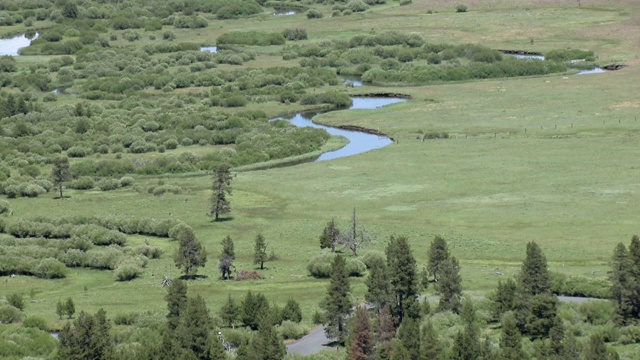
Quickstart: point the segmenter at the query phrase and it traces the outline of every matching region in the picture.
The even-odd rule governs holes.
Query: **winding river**
[[[332,135],[345,137],[349,141],[347,145],[337,150],[324,153],[315,160],[317,162],[355,155],[390,145],[394,141],[385,136],[358,131],[347,130],[315,123],[312,121],[312,117],[323,112],[307,112],[305,113],[298,113],[290,118],[280,117],[276,119],[284,119],[299,127],[310,127],[323,129]],[[393,97],[352,97],[352,105],[348,110],[374,109],[389,105],[406,101],[408,99]]]
[[[4,55],[14,56],[18,56],[20,48],[28,47],[31,43],[31,41],[37,39],[39,34],[36,33],[34,36],[28,37],[24,34],[10,38],[0,39],[0,56],[6,56]]]

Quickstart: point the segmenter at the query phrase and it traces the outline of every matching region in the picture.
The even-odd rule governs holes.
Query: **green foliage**
[[[14,293],[6,295],[6,300],[8,304],[20,310],[20,311],[24,311],[25,305],[24,299],[22,295],[18,293]]]
[[[602,279],[593,279],[581,276],[567,276],[561,273],[552,272],[550,273],[551,285],[551,290],[554,294],[570,296],[589,297],[606,299],[611,297],[611,283]]]
[[[300,323],[302,320],[302,312],[299,303],[292,298],[290,298],[287,302],[282,310],[281,315],[282,321],[289,321],[295,323]]]
[[[429,251],[428,262],[428,269],[429,273],[433,276],[435,282],[438,280],[438,276],[441,274],[442,270],[443,262],[450,258],[450,253],[445,239],[441,236],[437,235],[431,243]]]
[[[212,187],[211,206],[211,214],[214,218],[214,221],[219,221],[221,215],[230,213],[231,209],[230,203],[227,197],[232,195],[232,190],[231,183],[232,177],[229,166],[225,165],[220,165],[214,170],[214,174]]]
[[[460,274],[459,275],[460,267],[458,261],[455,257],[451,256],[442,262],[439,270],[440,276],[435,286],[436,291],[440,296],[438,308],[439,311],[445,311],[449,310],[454,312],[458,312],[461,304],[460,302],[462,295],[462,280]]]
[[[254,330],[258,329],[260,322],[269,317],[271,309],[265,296],[261,293],[255,294],[249,290],[241,302],[241,321],[247,326]]]
[[[468,8],[467,6],[463,4],[460,4],[455,7],[457,13],[462,13],[467,12]]]
[[[179,247],[174,254],[174,260],[176,267],[180,268],[185,276],[192,276],[196,275],[198,268],[205,265],[207,258],[207,254],[206,250],[198,240],[197,240],[193,231],[186,230],[180,233],[178,240],[179,242]]]
[[[527,244],[526,257],[523,263],[521,271],[518,277],[518,288],[521,293],[531,296],[550,292],[551,288],[550,278],[547,266],[546,258],[539,247],[535,242],[530,242]]]
[[[346,262],[343,256],[337,254],[332,263],[332,271],[330,283],[327,290],[327,294],[321,305],[326,312],[327,316],[327,321],[325,325],[325,331],[329,337],[337,338],[338,343],[344,344],[348,331],[346,322],[348,316],[351,312],[352,305],[350,297],[351,290],[346,266]]]
[[[108,359],[112,357],[115,351],[115,345],[109,333],[110,327],[110,323],[104,310],[100,309],[95,315],[88,314],[82,311],[73,324],[66,323],[59,335],[60,341],[58,351],[58,359],[62,359],[77,360],[89,358],[102,359]]]
[[[310,275],[316,278],[330,278],[333,271],[332,264],[336,255],[337,254],[325,253],[319,255],[313,256],[309,261],[307,265],[307,270],[309,271]],[[357,276],[355,277],[363,276],[366,270],[366,265],[358,259],[350,258],[345,261],[347,262],[346,267],[348,276]]]
[[[297,322],[285,320],[281,324],[276,327],[276,329],[283,339],[288,340],[297,340],[305,336],[309,331],[308,327]]]
[[[595,60],[595,56],[593,51],[582,50],[578,49],[556,49],[545,53],[545,59],[547,60],[559,62],[566,62],[572,60],[578,60],[583,59],[586,61],[591,61],[591,62]]]
[[[41,330],[46,332],[50,331],[50,328],[47,322],[44,318],[37,316],[27,316],[23,321],[23,327],[28,328],[33,328]]]
[[[47,279],[62,278],[66,277],[67,272],[67,268],[63,263],[56,259],[50,258],[44,258],[37,264],[33,270],[33,274],[37,277]]]
[[[292,41],[301,40],[307,40],[308,38],[307,32],[306,29],[296,28],[289,28],[284,30],[283,30],[282,34],[286,40]]]
[[[402,322],[408,310],[407,306],[411,304],[415,300],[417,293],[418,279],[416,262],[407,238],[403,236],[391,236],[388,244],[385,250],[387,261],[388,274],[390,282],[390,291],[393,296],[392,307],[392,311],[398,322]],[[419,338],[419,329],[417,335]],[[411,352],[411,348],[407,348]]]
[[[12,56],[4,55],[6,56],[0,56],[0,73],[5,72],[5,73],[10,72],[16,72],[17,70],[17,64],[15,58]]]
[[[254,31],[235,31],[231,32],[225,33],[218,37],[216,41],[218,45],[247,45],[260,46],[281,45],[285,45],[285,37],[280,33],[269,33]]]
[[[4,306],[0,307],[0,323],[4,324],[8,324],[18,322],[22,319],[22,314],[20,310],[12,306],[6,305],[8,306]]]
[[[0,329],[0,357],[11,359],[48,358],[53,358],[58,342],[48,331],[44,331],[36,328],[25,327],[5,326]]]

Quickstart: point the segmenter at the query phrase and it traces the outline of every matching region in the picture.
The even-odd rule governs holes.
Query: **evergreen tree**
[[[492,301],[491,308],[491,312],[494,319],[500,319],[505,312],[515,309],[514,308],[517,287],[516,283],[513,279],[509,278],[503,282],[502,280],[498,281],[498,285],[495,291],[491,297]]]
[[[73,301],[71,297],[68,297],[65,302],[64,307],[64,313],[67,315],[68,319],[71,319],[75,313],[75,306]]]
[[[480,354],[478,358],[478,360],[493,360],[497,359],[492,348],[492,344],[489,338],[485,338],[485,340],[481,343],[480,350]]]
[[[253,330],[257,330],[259,325],[262,320],[269,316],[270,310],[269,304],[264,294],[260,293],[254,294],[250,291],[248,291],[243,300],[241,306],[241,319],[244,324]]]
[[[261,270],[264,269],[264,263],[267,259],[267,245],[264,238],[262,234],[258,234],[255,239],[254,252],[254,264],[259,264]]]
[[[186,311],[181,314],[180,325],[176,331],[182,348],[193,353],[198,360],[209,360],[211,354],[210,350],[211,342],[210,338],[213,328],[213,321],[210,315],[203,298],[199,294],[194,298],[188,298]]]
[[[601,334],[594,334],[589,337],[589,341],[586,349],[584,355],[584,360],[604,360],[608,358],[608,354],[607,350],[606,345],[603,338]]]
[[[167,316],[167,324],[169,331],[175,330],[180,323],[180,316],[187,306],[187,285],[179,279],[174,279],[169,286],[164,300],[167,301],[168,312]]]
[[[519,291],[527,295],[532,296],[545,293],[550,293],[551,285],[546,259],[538,245],[534,242],[528,242],[526,252],[526,257],[523,263],[519,277]]]
[[[633,306],[632,301],[633,287],[631,283],[633,282],[633,277],[631,273],[631,262],[629,258],[629,254],[624,244],[620,243],[615,247],[612,263],[612,271],[610,276],[612,299],[616,308],[616,319],[617,323],[623,325],[632,319]]]
[[[224,360],[228,359],[226,350],[220,338],[214,335],[209,337],[209,342],[208,346],[209,352],[209,360]]]
[[[391,304],[392,296],[390,286],[390,278],[386,264],[382,259],[373,261],[370,265],[368,277],[366,278],[365,282],[367,286],[367,291],[365,294],[365,300],[369,303],[379,312],[386,306]]]
[[[218,269],[221,273],[222,280],[225,280],[231,278],[233,269],[233,262],[235,258],[234,245],[232,238],[230,236],[226,236],[222,241],[222,245],[223,249],[219,259],[218,265]]]
[[[53,160],[52,165],[51,178],[53,182],[58,188],[61,200],[63,197],[63,184],[71,179],[71,175],[69,161],[67,157],[58,157]]]
[[[101,360],[110,360],[114,358],[114,351],[115,347],[112,339],[109,333],[110,325],[103,310],[100,310],[95,316],[84,312],[81,312],[77,319],[73,321],[73,324],[66,323],[59,335],[59,341],[57,359],[64,360],[84,360],[88,359]]]
[[[373,343],[373,337],[371,333],[369,315],[365,307],[358,307],[356,310],[350,334],[350,339],[347,351],[348,353],[348,360],[368,360],[372,353]]]
[[[57,304],[56,305],[56,313],[59,317],[59,319],[62,319],[62,316],[66,314],[66,311],[65,304],[62,300],[58,300]]]
[[[457,333],[455,337],[452,352],[452,360],[471,360],[478,359],[480,355],[480,342],[478,330],[474,324],[466,324],[464,330]]]
[[[281,338],[275,328],[267,321],[263,320],[260,324],[258,331],[250,341],[250,353],[256,354],[255,360],[282,360],[286,354],[286,348]]]
[[[221,215],[226,214],[231,212],[231,208],[230,203],[227,198],[228,194],[230,196],[232,192],[231,184],[232,176],[228,165],[221,165],[214,170],[214,173],[212,189],[213,191],[211,199],[211,214],[214,218],[214,221],[219,221]]]
[[[567,332],[563,341],[563,345],[561,354],[560,359],[565,360],[577,360],[581,359],[582,348],[575,336],[572,332]]]
[[[419,321],[414,318],[407,316],[402,319],[402,322],[398,330],[398,338],[402,343],[404,347],[407,351],[411,359],[420,359],[420,326]]]
[[[473,301],[470,297],[465,297],[461,303],[460,316],[461,320],[466,324],[475,324],[477,319],[476,315],[476,311],[474,306]]]
[[[391,236],[390,240],[386,248],[386,253],[391,289],[393,296],[392,311],[398,323],[402,321],[406,311],[406,306],[415,300],[417,293],[417,271],[416,262],[406,237],[402,236]]]
[[[506,313],[502,320],[502,328],[500,340],[500,344],[499,359],[508,360],[517,360],[526,358],[522,349],[521,336],[514,318],[512,314]]]
[[[437,333],[434,328],[431,321],[429,319],[422,328],[421,336],[420,351],[420,360],[445,360],[445,350],[443,345],[439,338]]]
[[[235,260],[235,258],[234,243],[232,239],[228,234],[222,241],[222,248],[223,246],[222,252],[222,256],[227,256],[231,258],[233,260]]]
[[[330,248],[331,252],[335,252],[337,246],[339,242],[340,236],[340,232],[335,223],[335,219],[333,219],[327,223],[320,238],[320,248],[322,249],[326,248]]]
[[[550,331],[549,336],[549,353],[552,358],[560,358],[563,349],[564,337],[565,333],[564,328],[562,321],[559,317],[556,317],[553,322],[553,325]]]
[[[527,312],[529,316],[526,320],[526,326],[525,324],[526,333],[534,339],[539,338],[544,338],[548,336],[551,329],[557,316],[557,311],[558,301],[556,295],[544,294],[540,294],[532,297],[530,299]]]
[[[328,337],[332,338],[336,338],[339,344],[344,344],[348,330],[346,324],[347,318],[351,311],[352,305],[350,297],[350,285],[346,266],[346,262],[343,256],[339,255],[334,257],[332,265],[332,273],[330,282],[324,302],[322,304],[327,314],[327,322],[325,325],[325,331]]]
[[[629,301],[631,309],[630,310],[630,318],[636,320],[640,319],[640,238],[636,235],[634,235],[631,240],[629,247],[630,277],[629,281],[630,287],[630,297]]]
[[[174,331],[168,328],[163,334],[162,340],[160,346],[158,353],[158,360],[173,360],[181,358],[184,351],[181,347],[176,338]]]
[[[461,277],[459,273],[460,269],[457,259],[452,256],[443,262],[440,267],[440,278],[436,284],[436,291],[440,296],[438,308],[439,311],[445,311],[449,310],[457,313],[460,308],[460,300],[462,296],[462,292]]]
[[[300,323],[302,319],[302,314],[299,303],[292,298],[290,298],[285,305],[281,313],[281,317],[282,321],[292,321],[298,323]]]
[[[206,249],[202,245],[196,238],[192,229],[181,232],[179,240],[179,246],[174,255],[174,260],[176,267],[180,268],[185,276],[190,277],[195,276],[199,267],[203,267],[206,263],[207,257]]]
[[[393,339],[391,342],[390,359],[393,360],[413,360],[408,350],[404,345],[399,339]]]
[[[391,341],[395,335],[395,328],[392,316],[391,315],[390,306],[387,305],[381,309],[377,316],[375,327],[376,328],[375,335],[375,359],[389,359],[391,355]]]
[[[438,281],[438,278],[441,272],[442,263],[449,259],[450,253],[446,242],[444,238],[438,235],[437,235],[431,243],[429,251],[428,260],[428,272],[434,277],[434,281]]]
[[[223,305],[220,310],[219,315],[220,317],[226,325],[233,328],[240,317],[241,311],[240,307],[235,300],[229,293],[227,301]]]

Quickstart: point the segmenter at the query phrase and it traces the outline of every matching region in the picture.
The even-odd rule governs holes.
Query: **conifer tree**
[[[320,238],[320,249],[330,248],[331,252],[335,252],[337,246],[339,242],[340,236],[340,232],[335,223],[335,219],[333,219],[327,223]]]
[[[371,332],[369,315],[366,308],[359,306],[356,310],[350,334],[350,339],[347,352],[348,352],[348,360],[368,360],[372,354],[373,342],[373,337]]]
[[[502,323],[502,328],[500,340],[500,344],[499,359],[504,360],[515,360],[524,359],[525,355],[522,349],[521,339],[521,335],[514,318],[512,314],[508,313],[503,316]]]
[[[71,179],[70,165],[67,157],[58,157],[54,159],[52,164],[53,166],[51,173],[51,177],[54,183],[58,188],[61,200],[63,197],[63,184]]]
[[[222,242],[222,252],[220,256],[218,265],[218,269],[221,273],[222,280],[230,279],[232,274],[233,268],[233,262],[235,258],[234,245],[232,238],[230,236],[226,236]]]
[[[282,310],[281,315],[282,321],[290,321],[300,323],[302,319],[302,314],[299,303],[292,298],[290,298],[287,302]]]
[[[443,262],[440,267],[440,278],[436,284],[436,291],[440,296],[438,308],[439,311],[445,311],[449,310],[457,313],[460,308],[460,300],[462,296],[462,292],[461,277],[459,273],[460,269],[457,259],[452,256]]]
[[[391,315],[390,306],[388,305],[381,309],[377,316],[375,327],[376,328],[375,335],[375,359],[389,359],[391,355],[391,340],[394,338],[396,329]]]
[[[608,358],[608,354],[607,350],[606,345],[603,338],[601,334],[594,334],[589,337],[589,341],[586,349],[584,355],[584,360],[604,360]]]
[[[95,316],[84,312],[81,312],[77,319],[73,321],[73,324],[66,323],[59,335],[59,341],[57,359],[62,360],[83,360],[87,359],[106,360],[110,360],[114,358],[115,347],[112,339],[109,333],[110,324],[106,317],[106,313],[101,308]]]
[[[327,314],[327,322],[325,325],[325,331],[328,337],[337,339],[338,343],[344,344],[348,330],[346,325],[347,317],[351,313],[352,303],[350,297],[350,285],[346,266],[346,262],[343,256],[339,255],[334,257],[332,264],[332,273],[330,282],[324,302],[322,304]]]
[[[610,276],[612,299],[616,307],[617,323],[623,325],[632,319],[632,310],[633,306],[632,301],[633,286],[631,285],[633,277],[631,273],[631,262],[629,258],[629,254],[624,244],[620,243],[615,247],[612,263],[612,271]]]
[[[404,345],[399,339],[393,339],[391,343],[390,359],[393,360],[413,360],[411,357],[409,352]]]
[[[219,315],[226,325],[233,328],[240,317],[241,310],[239,305],[237,303],[234,298],[233,299],[229,293],[227,301],[223,305],[220,310]]]
[[[428,272],[434,277],[434,281],[438,281],[438,277],[440,276],[441,269],[443,262],[450,258],[450,253],[445,239],[441,236],[437,235],[431,243],[429,251],[428,262]]]
[[[211,343],[210,338],[212,335],[213,325],[213,321],[210,315],[203,298],[199,294],[194,298],[189,298],[187,302],[187,308],[181,315],[180,324],[176,331],[178,337],[182,348],[193,353],[198,360],[210,360],[210,350]]]
[[[254,355],[256,357],[250,357],[251,359],[262,360],[282,360],[286,353],[286,348],[281,338],[274,327],[265,319],[263,319],[258,328],[258,332],[253,337],[250,342],[249,349],[249,353]]]
[[[471,360],[478,359],[480,355],[480,342],[478,330],[474,324],[466,324],[464,330],[457,333],[455,337],[452,352],[452,360]]]
[[[390,277],[386,263],[382,259],[373,261],[369,268],[369,274],[365,281],[367,287],[367,291],[365,295],[365,300],[373,306],[375,310],[379,312],[386,306],[391,304],[392,297],[390,286]]]
[[[358,220],[356,213],[356,209],[355,206],[353,210],[351,224],[349,230],[341,233],[338,241],[343,244],[347,248],[351,250],[353,256],[357,256],[357,251],[361,248],[374,241],[374,239],[363,226],[359,225]]]
[[[264,237],[262,234],[258,234],[255,239],[254,252],[254,264],[259,264],[261,270],[264,269],[264,263],[267,259],[267,245]]]
[[[420,360],[445,360],[445,349],[434,328],[432,323],[429,319],[422,328],[421,335],[420,356]]]
[[[176,329],[180,323],[180,316],[187,306],[187,285],[179,279],[175,279],[170,283],[165,299],[167,302],[168,311],[167,318],[167,323],[169,331]]]
[[[636,235],[634,235],[629,246],[630,278],[630,297],[629,301],[631,309],[630,310],[630,315],[632,319],[636,320],[640,319],[640,238]]]
[[[231,212],[231,207],[227,197],[231,195],[232,191],[231,184],[232,176],[228,165],[222,165],[214,170],[214,175],[212,189],[213,191],[211,199],[211,215],[214,217],[214,221],[219,221],[221,215]]]
[[[513,279],[509,278],[504,281],[499,280],[497,287],[495,291],[491,297],[492,299],[491,312],[494,319],[499,320],[505,312],[515,309],[514,308],[517,287],[516,283]]]
[[[572,332],[567,332],[564,338],[562,346],[562,350],[561,354],[560,359],[565,360],[577,360],[581,359],[582,347],[575,336]]]
[[[407,316],[402,319],[402,322],[398,330],[398,338],[402,343],[404,347],[407,351],[411,359],[420,359],[420,326],[419,321],[411,317]]]
[[[523,263],[519,277],[519,292],[531,296],[550,292],[551,288],[551,284],[547,264],[546,258],[543,254],[539,246],[534,242],[528,242],[526,252],[526,257]]]
[[[392,311],[399,324],[402,320],[408,307],[415,299],[417,294],[417,271],[416,262],[409,244],[407,238],[403,236],[391,236],[390,240],[386,248],[387,265],[388,269],[391,288],[391,292],[393,295]]]
[[[253,294],[249,289],[242,302],[241,307],[241,319],[244,324],[253,330],[257,330],[260,322],[268,316],[270,311],[270,307],[268,301],[262,293]]]
[[[193,230],[189,228],[188,230],[182,231],[178,240],[180,245],[174,254],[174,262],[176,266],[181,269],[184,275],[188,277],[195,276],[199,267],[203,267],[207,260],[207,254],[206,250],[196,238]]]
[[[562,354],[565,333],[564,328],[562,321],[559,317],[556,317],[553,322],[553,325],[550,331],[549,336],[549,354],[551,358],[556,359],[560,359]]]

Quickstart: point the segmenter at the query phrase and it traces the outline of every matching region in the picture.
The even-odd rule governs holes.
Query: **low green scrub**
[[[0,326],[0,358],[11,359],[46,359],[54,357],[57,349],[58,340],[53,337],[50,333],[34,328],[24,328],[12,326]]]
[[[552,287],[552,291],[556,294],[561,295],[572,296],[589,297],[607,299],[611,297],[611,285],[607,280],[601,279],[591,279],[579,276],[569,276],[559,273],[551,273]]]
[[[592,63],[595,59],[595,55],[593,51],[582,50],[576,49],[558,49],[556,50],[552,50],[544,54],[546,60],[554,61],[563,62],[574,60],[584,60]]]
[[[269,33],[254,31],[236,31],[223,34],[216,39],[217,45],[248,45],[259,46],[282,45],[286,43],[285,36],[281,33]]]
[[[307,269],[311,276],[318,278],[330,278],[332,273],[332,262],[334,257],[339,255],[332,253],[324,253],[324,254],[313,256],[309,261],[307,265]],[[360,259],[353,257],[346,257],[347,263],[347,271],[350,276],[358,277],[363,276],[366,271],[366,266]]]
[[[306,326],[295,322],[289,321],[283,321],[281,324],[276,326],[276,329],[285,340],[290,340],[288,339],[296,340],[301,338],[309,332],[309,328]]]

